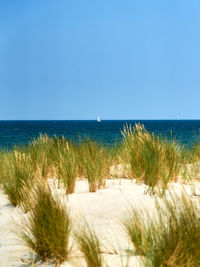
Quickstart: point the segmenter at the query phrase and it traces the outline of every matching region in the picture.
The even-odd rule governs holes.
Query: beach
[[[199,143],[187,149],[173,139],[162,139],[154,133],[149,133],[143,125],[137,124],[133,128],[126,125],[122,133],[123,141],[116,146],[110,147],[103,146],[90,139],[86,139],[78,144],[65,138],[51,137],[41,135],[27,146],[19,147],[7,152],[3,150],[0,154],[0,232],[1,236],[0,249],[0,266],[40,266],[127,267],[135,266],[150,267],[159,267],[166,263],[172,266],[187,266],[193,261],[195,267],[199,265],[200,222],[199,218],[200,210],[199,202],[200,194],[200,148]]]
[[[126,251],[131,247],[128,241],[120,221],[128,214],[130,206],[138,208],[147,209],[153,212],[155,209],[155,203],[156,195],[152,196],[145,194],[145,184],[136,184],[136,180],[122,179],[107,179],[105,188],[92,193],[88,192],[88,184],[86,180],[77,181],[76,188],[74,193],[66,196],[64,189],[58,188],[55,180],[49,178],[48,182],[55,198],[59,195],[66,203],[72,212],[72,216],[74,220],[74,227],[78,226],[80,218],[86,219],[88,223],[94,227],[99,236],[104,248],[103,255],[108,266],[123,266],[122,261],[126,261],[127,255]],[[15,231],[15,224],[29,215],[23,212],[20,208],[12,206],[2,191],[0,193],[0,227],[1,231],[0,258],[0,266],[16,266],[14,267],[26,266],[37,258],[35,254],[30,252],[17,238]],[[194,199],[199,197],[192,195],[191,186],[178,183],[170,183],[169,188],[180,195],[183,190]],[[74,250],[72,259],[72,263],[65,262],[60,266],[79,266],[80,263],[86,266],[81,258],[78,258],[78,251]],[[140,266],[140,256],[130,256],[130,266]],[[40,261],[33,266],[54,266],[54,264],[48,263],[43,263]],[[195,182],[196,193],[200,192],[200,182]],[[79,259],[79,263],[77,263],[77,259]]]

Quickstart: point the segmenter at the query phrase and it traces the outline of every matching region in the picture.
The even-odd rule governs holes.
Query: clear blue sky
[[[194,0],[69,0],[0,0],[0,119],[96,119],[99,114],[104,119],[200,119],[200,0]]]

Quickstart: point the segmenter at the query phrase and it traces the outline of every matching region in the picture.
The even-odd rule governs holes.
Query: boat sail
[[[101,122],[101,119],[98,115],[97,122]]]

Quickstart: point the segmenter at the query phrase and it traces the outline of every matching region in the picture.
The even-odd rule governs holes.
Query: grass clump
[[[101,148],[97,143],[92,141],[89,139],[85,140],[82,146],[84,147],[82,148],[84,152],[82,156],[82,161],[87,179],[88,179],[89,186],[89,190],[90,192],[94,192],[99,188],[103,187],[105,184],[105,176],[108,170],[108,161],[106,157],[106,150],[105,148]]]
[[[200,142],[198,141],[194,143],[191,147],[190,152],[190,156],[191,162],[195,162],[200,160]]]
[[[7,196],[10,202],[15,206],[19,205],[20,206],[26,210],[29,209],[30,202],[30,198],[29,194],[32,186],[33,178],[33,170],[31,165],[29,156],[24,153],[22,153],[19,151],[15,150],[14,152],[7,155],[4,160],[4,175],[3,180],[1,186],[3,191]]]
[[[199,180],[200,178],[200,141],[196,142],[191,146],[191,148],[186,150],[185,163],[183,172],[186,179],[187,180]]]
[[[57,168],[58,168],[58,178],[63,182],[66,189],[66,194],[70,194],[74,192],[77,172],[76,155],[72,149],[68,147],[63,151],[60,152],[59,161]]]
[[[172,179],[176,179],[179,173],[181,166],[181,159],[179,145],[175,141],[161,140],[158,136],[153,133],[151,134],[145,129],[143,125],[137,124],[132,128],[125,125],[123,133],[124,139],[123,146],[126,153],[127,160],[130,165],[131,177],[136,178],[137,182],[144,181],[148,185],[151,192],[154,192],[154,189],[158,183],[165,189],[169,180]]]
[[[70,244],[71,220],[68,211],[66,211],[66,207],[59,202],[54,199],[48,186],[42,186],[40,184],[35,192],[35,207],[31,210],[27,221],[22,223],[20,230],[20,236],[25,245],[32,250],[39,256],[41,260],[46,261],[52,261],[56,263],[56,266],[59,266],[63,261],[68,260],[71,252],[72,247]]]
[[[75,238],[77,242],[79,248],[87,264],[87,267],[101,267],[105,266],[104,263],[101,251],[101,247],[99,239],[95,231],[85,222],[83,226],[75,233]]]
[[[53,138],[46,135],[40,135],[37,139],[33,140],[33,141],[28,147],[28,153],[30,154],[34,170],[36,175],[41,178],[46,179],[52,176],[52,170],[55,166],[58,159],[59,150],[58,149],[62,140],[55,136]]]
[[[200,266],[200,219],[198,206],[184,195],[181,197],[171,195],[170,199],[164,198],[164,204],[157,204],[157,214],[152,218],[149,213],[133,209],[129,218],[123,222],[128,238],[133,245],[136,251],[142,258],[145,266],[160,267],[167,267],[171,266],[176,267],[195,267]]]

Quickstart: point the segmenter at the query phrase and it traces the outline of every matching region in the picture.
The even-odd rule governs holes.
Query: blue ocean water
[[[200,120],[143,120],[139,121],[123,120],[106,120],[101,122],[93,121],[62,121],[0,121],[0,148],[6,149],[10,149],[17,145],[26,145],[40,134],[47,134],[50,136],[58,135],[60,138],[62,135],[76,142],[84,138],[89,137],[102,144],[112,145],[116,142],[119,142],[122,138],[121,131],[126,123],[133,125],[136,123],[143,123],[148,131],[167,137],[173,136],[182,143],[189,146],[197,140],[198,140],[200,131]]]

